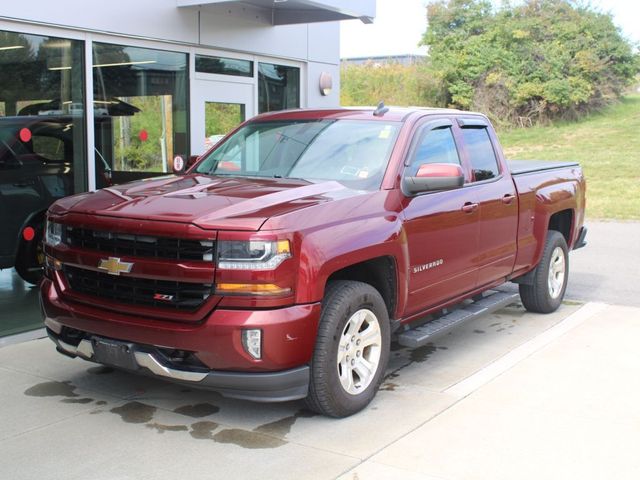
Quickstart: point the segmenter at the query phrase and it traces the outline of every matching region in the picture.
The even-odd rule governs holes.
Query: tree
[[[427,6],[428,28],[421,42],[429,47],[433,75],[442,79],[449,106],[484,111],[500,123],[515,122],[520,116],[535,121],[575,117],[617,99],[634,79],[640,68],[638,54],[615,26],[610,15],[598,12],[573,0],[527,0],[514,6],[507,3],[495,11],[488,0],[438,0]]]

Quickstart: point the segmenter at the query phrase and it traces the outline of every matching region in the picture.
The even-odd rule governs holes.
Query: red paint
[[[458,117],[486,118],[477,114],[444,110],[393,109],[382,117],[373,117],[370,110],[335,110],[321,111],[293,111],[261,115],[250,121],[310,119],[360,119],[402,123],[380,190],[362,192],[334,182],[314,183],[299,179],[214,177],[194,173],[116,186],[93,193],[58,200],[49,210],[49,217],[67,225],[125,233],[204,240],[289,240],[293,256],[272,271],[218,271],[213,262],[175,261],[122,255],[122,261],[135,263],[135,275],[158,280],[205,283],[272,283],[294,291],[290,296],[269,298],[212,295],[197,311],[191,312],[114,303],[98,297],[84,297],[69,290],[61,272],[42,283],[42,298],[46,319],[80,330],[129,341],[192,350],[210,368],[239,371],[277,371],[308,363],[313,351],[320,306],[327,279],[339,269],[384,256],[393,260],[396,284],[394,319],[405,323],[504,282],[508,278],[532,270],[539,260],[552,213],[569,210],[574,219],[569,231],[571,245],[584,220],[584,180],[579,167],[561,168],[512,177],[493,131],[489,128],[502,175],[491,181],[472,183],[471,152],[463,145]],[[459,147],[461,165],[424,165],[418,175],[465,177],[467,184],[461,188],[406,197],[399,187],[415,133],[431,120],[450,120],[453,135]],[[93,269],[104,256],[99,252],[61,246],[46,250],[63,262]],[[244,353],[239,339],[242,328],[262,328],[265,358],[258,363]],[[468,212],[464,211],[464,205],[478,205]],[[504,203],[505,195],[514,199]]]
[[[148,134],[147,130],[143,129],[139,132],[139,138],[142,142],[146,142],[148,139]]]
[[[26,143],[30,141],[32,137],[32,133],[30,129],[26,128],[22,128],[19,132],[19,137],[21,141]]]
[[[24,240],[27,241],[32,241],[35,237],[35,231],[33,227],[28,226],[23,229],[22,235]]]

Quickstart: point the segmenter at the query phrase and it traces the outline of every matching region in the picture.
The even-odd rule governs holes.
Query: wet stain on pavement
[[[87,404],[92,402],[94,400],[91,398],[66,398],[61,400],[61,402],[65,403],[74,404]]]
[[[151,420],[157,408],[153,406],[134,401],[112,409],[110,411],[121,416],[122,420],[128,423],[145,423]]]
[[[173,412],[184,415],[194,418],[200,418],[208,416],[217,413],[220,409],[219,407],[208,403],[201,403],[199,404],[182,406],[174,409]]]
[[[399,386],[395,383],[391,382],[386,382],[381,386],[379,390],[384,391],[395,391],[395,389]]]
[[[36,384],[24,391],[24,395],[39,397],[61,396],[64,397],[78,397],[78,394],[74,393],[75,387],[68,381],[63,382],[53,381]]]
[[[313,412],[306,410],[300,410],[293,415],[283,418],[279,420],[261,425],[252,430],[253,432],[266,434],[281,437],[283,437],[290,433],[291,428],[296,421],[300,418],[310,418],[316,416]]]
[[[288,443],[287,441],[272,436],[241,429],[224,429],[212,436],[217,443],[233,444],[248,449],[267,449],[280,447]]]
[[[213,431],[218,428],[219,425],[217,423],[209,421],[200,421],[192,424],[190,434],[193,438],[198,439],[203,439],[214,440]]]
[[[435,351],[440,350],[446,350],[448,347],[442,347],[436,346],[431,343],[427,343],[429,344],[411,350],[410,357],[411,361],[420,363],[426,361]]]
[[[165,425],[154,422],[152,423],[147,423],[146,426],[147,428],[156,430],[160,435],[168,431],[172,432],[183,431],[188,431],[188,427],[185,425]]]
[[[474,329],[473,332],[478,334],[482,334],[487,333],[483,330],[479,329]]]
[[[107,402],[103,400],[100,400],[96,402],[97,407],[98,406],[102,406],[107,404]]]
[[[99,375],[110,374],[114,372],[115,371],[113,368],[104,366],[99,366],[97,367],[92,367],[87,369],[87,372],[93,375]]]

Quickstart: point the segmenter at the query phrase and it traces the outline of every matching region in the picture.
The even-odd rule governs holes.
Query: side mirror
[[[434,163],[432,164],[424,164],[420,166],[415,177],[404,177],[403,182],[403,191],[409,195],[413,195],[424,192],[431,191],[448,190],[462,187],[464,184],[464,173],[460,165],[454,164]]]
[[[187,160],[184,160],[183,156],[179,155],[174,157],[172,165],[172,170],[174,174],[178,175],[182,174],[192,166],[199,159],[199,155],[193,155],[189,156]]]

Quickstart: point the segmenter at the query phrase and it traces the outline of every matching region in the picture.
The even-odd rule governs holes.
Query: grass
[[[551,126],[527,128],[501,132],[500,137],[507,158],[515,159],[570,160],[580,161],[587,181],[587,216],[592,219],[617,219],[640,220],[640,94],[632,94],[623,98],[620,103],[612,105],[577,122],[558,123]]]

